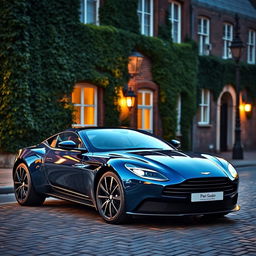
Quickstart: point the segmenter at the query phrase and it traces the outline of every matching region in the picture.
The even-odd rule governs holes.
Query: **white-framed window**
[[[76,84],[72,93],[72,102],[74,105],[74,110],[75,110],[74,114],[75,118],[74,117],[75,124],[74,122],[73,126],[76,127],[97,126],[97,87],[89,84]]]
[[[82,23],[89,24],[94,24],[99,25],[99,17],[98,13],[99,9],[99,0],[80,0],[80,20]]]
[[[181,136],[181,105],[182,107],[181,103],[182,105],[181,99],[181,95],[179,95],[178,98],[176,110],[177,110],[177,121],[176,132],[176,136]]]
[[[256,52],[255,53],[256,43],[256,32],[253,30],[249,30],[248,34],[248,38],[247,55],[247,62],[250,64],[255,64]]]
[[[143,89],[138,91],[138,95],[137,100],[138,98],[137,115],[137,128],[151,132],[153,132],[153,93],[152,91]]]
[[[200,106],[200,121],[197,123],[200,125],[206,125],[210,124],[210,91],[207,89],[202,89],[201,94],[201,102],[199,106]]]
[[[203,17],[199,17],[198,20],[198,42],[199,54],[202,55],[209,55],[210,51],[210,22],[208,18]]]
[[[232,24],[224,23],[223,26],[223,59],[227,59],[232,58],[232,54],[230,48],[229,48],[233,39],[233,26]]]
[[[138,0],[138,9],[137,11],[139,19],[140,29],[141,34],[148,36],[153,36],[153,0]]]
[[[169,21],[170,21],[172,25],[172,29],[171,34],[173,42],[178,43],[182,42],[181,41],[181,4],[177,2],[171,2],[169,5]]]

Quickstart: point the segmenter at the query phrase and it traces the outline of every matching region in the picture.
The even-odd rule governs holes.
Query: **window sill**
[[[198,127],[203,128],[210,128],[213,126],[210,124],[202,123],[198,123]]]

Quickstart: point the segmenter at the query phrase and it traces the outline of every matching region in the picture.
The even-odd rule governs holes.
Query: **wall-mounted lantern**
[[[130,76],[130,77],[134,78],[136,75],[140,73],[141,66],[144,56],[138,52],[134,51],[129,55],[128,70],[128,72]],[[128,86],[127,83],[123,89],[123,94],[125,98],[126,102],[126,106],[127,106],[130,112],[133,107],[134,107],[135,103],[136,94],[135,93],[131,86]]]
[[[138,52],[134,51],[129,55],[128,70],[128,71],[131,76],[132,77],[138,74],[140,71],[141,66],[144,56]]]
[[[124,88],[123,93],[125,97],[126,103],[126,105],[128,108],[130,112],[133,107],[134,107],[135,103],[136,94],[134,92],[131,88],[130,86],[129,88],[127,84]]]

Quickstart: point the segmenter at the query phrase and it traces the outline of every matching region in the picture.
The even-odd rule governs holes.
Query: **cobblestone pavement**
[[[110,225],[105,223],[93,209],[63,201],[55,200],[49,200],[41,207],[22,207],[14,203],[0,206],[0,255],[37,255],[41,254],[54,255],[176,255],[216,255],[220,256],[231,255],[256,255],[256,174],[255,167],[244,168],[240,173],[240,196],[239,201],[242,208],[240,212],[218,220],[210,222],[202,218],[136,218],[130,224],[122,225]]]

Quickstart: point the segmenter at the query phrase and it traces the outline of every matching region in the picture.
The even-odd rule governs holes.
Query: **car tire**
[[[96,192],[96,198],[97,208],[102,218],[108,223],[114,224],[118,224],[126,222],[128,218],[125,211],[125,199],[124,190],[121,182],[118,176],[114,173],[109,171],[103,174],[100,178],[97,185]]]
[[[42,205],[45,200],[46,196],[42,194],[37,193],[34,188],[32,182],[31,178],[30,173],[27,167],[24,163],[22,163],[18,165],[14,171],[13,175],[14,187],[15,196],[17,201],[20,205],[28,206],[37,205]]]

